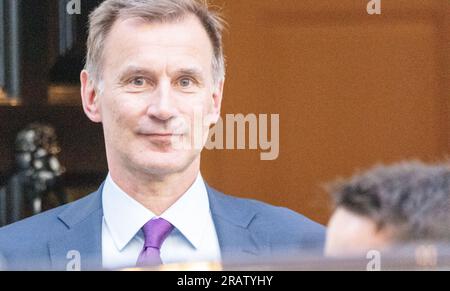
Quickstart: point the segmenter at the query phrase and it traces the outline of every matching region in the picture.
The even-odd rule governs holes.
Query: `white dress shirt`
[[[103,188],[102,198],[103,212],[104,212],[102,228],[102,249],[103,267],[107,269],[115,269],[135,266],[139,255],[143,248],[144,238],[141,228],[149,221],[154,218],[162,218],[168,221],[173,225],[174,229],[164,242],[161,248],[161,259],[164,264],[190,262],[220,262],[221,258],[219,244],[209,205],[209,200],[205,184],[200,174],[193,184],[180,199],[159,217],[146,208],[123,191],[112,179],[109,174]]]

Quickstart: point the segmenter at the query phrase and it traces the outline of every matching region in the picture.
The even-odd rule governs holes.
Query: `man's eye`
[[[141,87],[146,85],[146,81],[145,78],[141,77],[136,77],[138,78],[134,78],[130,80],[130,84],[137,87]]]
[[[180,87],[184,88],[188,88],[193,84],[193,80],[192,80],[189,78],[183,78],[179,80],[179,83]]]

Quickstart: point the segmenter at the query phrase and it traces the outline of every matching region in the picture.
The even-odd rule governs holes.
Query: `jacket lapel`
[[[82,270],[98,270],[102,268],[102,254],[101,241],[103,213],[101,200],[103,184],[99,190],[71,205],[57,217],[68,228],[65,232],[50,240],[49,245],[49,251],[53,270],[65,270],[69,267],[73,266],[77,266],[77,259]]]
[[[223,264],[232,264],[244,261],[251,261],[257,258],[263,251],[262,247],[258,243],[258,239],[254,236],[257,234],[250,232],[249,225],[257,213],[240,204],[238,199],[227,196],[206,185],[209,197],[210,207],[218,238],[222,257]]]
[[[103,213],[102,206],[102,185],[99,190],[71,205],[58,216],[61,221],[68,228],[65,232],[50,240],[49,247],[52,269],[57,270],[66,270],[79,254],[81,270],[100,270],[102,266],[102,240],[101,242]],[[256,259],[264,251],[264,247],[254,233],[250,231],[249,226],[257,213],[253,210],[248,208],[237,199],[223,194],[206,185],[209,198],[210,207],[218,238],[224,264],[238,263],[244,261],[248,262]]]

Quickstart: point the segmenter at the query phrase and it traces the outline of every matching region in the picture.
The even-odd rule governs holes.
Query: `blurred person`
[[[106,0],[91,14],[86,65],[81,74],[81,92],[84,112],[90,120],[103,125],[109,173],[99,190],[78,201],[12,225],[0,230],[0,249],[4,254],[10,268],[64,269],[71,259],[80,259],[81,270],[155,265],[179,262],[212,261],[232,262],[270,255],[281,249],[303,250],[323,247],[324,227],[288,209],[271,206],[257,201],[235,198],[223,194],[207,185],[200,174],[200,157],[210,129],[219,120],[225,76],[225,65],[222,44],[222,22],[220,16],[203,1],[189,0]],[[202,143],[200,147],[175,147],[177,141],[192,140],[193,134],[188,125],[198,112],[204,117],[200,137]]]
[[[347,180],[337,182],[329,188],[336,207],[328,225],[325,252],[328,257],[338,257],[366,255],[367,251],[374,250],[387,252],[402,246],[431,242],[450,242],[450,169],[449,164],[429,165],[419,162],[405,162],[390,166],[378,166],[364,173],[355,176]]]

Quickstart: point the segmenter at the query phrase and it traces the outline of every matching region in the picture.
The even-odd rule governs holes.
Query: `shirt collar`
[[[140,231],[143,225],[152,219],[157,217],[156,215],[123,191],[112,179],[109,174],[105,182],[103,190],[102,201],[105,221],[118,250],[122,251],[128,244]],[[200,246],[203,236],[207,219],[210,214],[209,200],[205,184],[200,173],[191,187],[181,196],[182,197],[160,216],[171,223],[196,249]]]
[[[179,200],[161,215],[162,218],[168,221],[197,249],[200,247],[208,220],[211,216],[209,200],[205,183],[200,173],[192,185]]]

